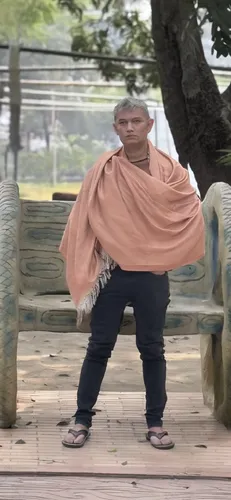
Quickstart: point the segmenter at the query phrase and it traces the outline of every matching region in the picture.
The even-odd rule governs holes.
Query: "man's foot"
[[[175,445],[175,444],[171,439],[169,436],[167,431],[164,431],[162,427],[150,427],[146,436],[147,440],[150,441],[151,445],[156,448],[165,450],[172,449]]]
[[[63,445],[67,447],[72,447],[79,448],[83,446],[88,438],[90,437],[90,433],[88,428],[85,426],[81,424],[76,424],[71,428],[65,436],[62,442]]]

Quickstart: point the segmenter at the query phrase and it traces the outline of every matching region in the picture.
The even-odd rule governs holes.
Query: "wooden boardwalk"
[[[227,481],[215,480],[198,480],[142,479],[114,478],[116,479],[104,478],[54,477],[17,477],[0,477],[0,500],[110,500],[176,500],[229,500],[231,495],[231,484]]]
[[[141,500],[175,500],[227,500],[231,498],[231,433],[213,419],[208,409],[203,406],[201,394],[170,393],[166,412],[165,425],[176,442],[175,450],[161,451],[153,449],[145,439],[144,398],[143,393],[102,393],[97,404],[97,411],[91,438],[83,449],[67,449],[62,446],[61,440],[68,427],[69,419],[75,408],[75,391],[37,391],[32,394],[27,391],[19,392],[17,428],[0,431],[0,500]]]

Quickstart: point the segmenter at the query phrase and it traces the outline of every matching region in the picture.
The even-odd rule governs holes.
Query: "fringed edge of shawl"
[[[90,314],[97,300],[101,290],[106,286],[111,277],[111,273],[117,265],[111,258],[108,254],[102,250],[100,254],[101,262],[101,270],[94,286],[88,294],[84,298],[80,303],[77,308],[77,328],[80,328],[85,316],[86,315]]]

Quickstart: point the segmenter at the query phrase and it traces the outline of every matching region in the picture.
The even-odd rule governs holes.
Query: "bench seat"
[[[69,295],[67,294],[47,294],[43,295],[20,295],[19,301],[20,321],[20,330],[26,331],[35,330],[59,332],[73,332],[77,331],[76,324],[76,309]],[[218,334],[222,332],[224,311],[222,306],[220,306],[212,300],[207,300],[178,296],[173,296],[168,309],[165,328],[165,335],[186,335],[202,333]],[[121,329],[121,334],[135,334],[135,325],[132,307],[127,307],[125,311],[123,323]],[[89,320],[82,325],[81,331],[89,333]]]

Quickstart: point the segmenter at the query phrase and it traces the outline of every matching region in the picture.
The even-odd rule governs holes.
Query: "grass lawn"
[[[54,186],[47,184],[39,184],[19,183],[20,198],[32,200],[52,200],[52,192],[67,192],[75,194],[79,192],[81,187],[81,183],[61,183]]]

